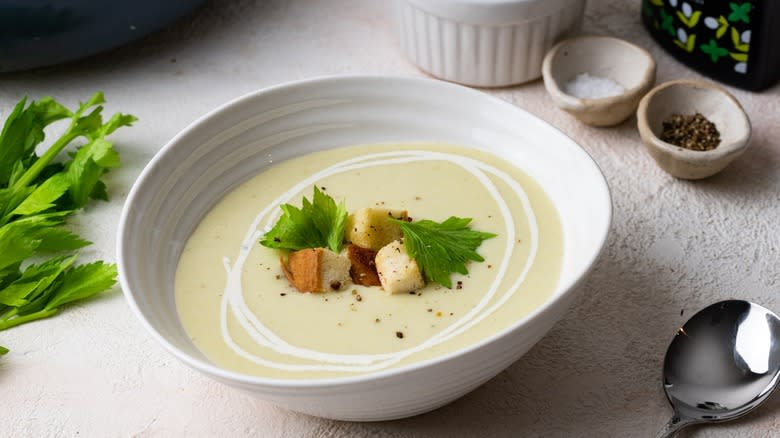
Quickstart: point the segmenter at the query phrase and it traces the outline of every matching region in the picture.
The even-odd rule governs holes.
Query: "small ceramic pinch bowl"
[[[556,105],[586,124],[596,126],[611,126],[621,123],[634,113],[641,98],[653,85],[655,80],[656,64],[651,55],[644,49],[621,39],[602,36],[583,36],[562,41],[552,48],[545,57],[542,69],[545,87]],[[587,74],[594,77],[612,80],[625,89],[620,94],[595,98],[581,98],[567,93],[567,84],[581,74]]]
[[[722,88],[710,82],[690,80],[678,80],[661,84],[649,92],[640,102],[637,112],[637,121],[639,132],[647,151],[662,169],[678,178],[694,180],[709,177],[719,172],[745,151],[748,146],[751,135],[751,125],[747,115],[736,98]],[[706,151],[691,150],[668,143],[660,139],[664,121],[674,114],[692,115],[698,112],[715,124],[720,134],[720,143],[716,148]]]
[[[380,77],[335,77],[286,84],[251,93],[221,107],[192,124],[159,151],[139,177],[127,198],[119,226],[117,241],[119,278],[131,309],[156,340],[181,361],[208,376],[291,410],[327,418],[361,421],[388,420],[419,414],[446,404],[484,383],[521,357],[562,317],[581,289],[577,287],[596,261],[610,228],[611,204],[608,187],[597,165],[580,146],[548,124],[502,100],[465,87],[427,79]],[[316,378],[279,378],[253,375],[231,370],[212,362],[196,347],[179,320],[174,293],[175,272],[186,241],[206,213],[234,187],[278,162],[311,153],[348,145],[404,142],[443,142],[493,153],[532,177],[542,187],[558,212],[563,234],[563,254],[560,277],[552,295],[527,316],[517,318],[501,331],[453,352],[414,363],[353,375]]]

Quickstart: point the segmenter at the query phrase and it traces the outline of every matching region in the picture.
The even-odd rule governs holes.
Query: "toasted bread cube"
[[[361,247],[370,249],[377,251],[389,243],[402,237],[402,231],[398,225],[388,220],[388,218],[393,218],[401,220],[407,220],[408,216],[407,211],[403,210],[395,210],[375,208],[365,208],[355,211],[349,218],[346,230],[346,239],[352,243]]]
[[[411,258],[406,251],[405,246],[401,240],[396,240],[381,248],[378,252],[375,261],[380,281],[384,290],[392,294],[408,293],[424,287],[425,283],[416,261]]]
[[[351,263],[350,274],[353,283],[366,286],[380,286],[381,284],[377,271],[375,261],[377,252],[370,249],[361,247],[350,243],[347,247],[347,255]]]
[[[335,253],[325,248],[314,248],[312,249],[305,249],[293,252],[289,255],[286,262],[282,259],[282,270],[290,283],[301,292],[321,292],[341,290],[350,282],[350,261],[344,256]]]

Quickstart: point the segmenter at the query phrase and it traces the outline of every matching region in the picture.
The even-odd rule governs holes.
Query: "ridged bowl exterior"
[[[321,417],[364,421],[394,419],[417,414],[436,408],[472,390],[514,362],[533,345],[560,319],[574,297],[574,288],[598,256],[609,229],[611,205],[607,186],[597,166],[579,146],[549,125],[510,104],[474,90],[435,80],[376,77],[342,77],[306,81],[259,91],[229,103],[196,122],[167,144],[145,169],[129,194],[120,222],[117,240],[120,281],[131,308],[157,340],[180,360],[207,375],[289,409]],[[540,183],[560,213],[565,239],[561,279],[554,296],[534,312],[498,334],[465,349],[429,361],[354,377],[308,380],[282,380],[239,374],[214,365],[193,345],[178,319],[174,298],[174,274],[184,244],[205,213],[231,189],[274,163],[309,152],[348,145],[415,141],[430,141],[452,143],[487,150],[516,164]]]
[[[453,19],[430,12],[407,0],[396,0],[397,25],[402,48],[409,60],[425,72],[442,79],[471,86],[492,87],[508,86],[533,80],[541,76],[542,62],[547,51],[557,42],[571,35],[580,28],[586,0],[572,0],[549,14],[530,18],[517,17],[513,23],[472,23]],[[474,5],[475,8],[490,8],[490,4]]]

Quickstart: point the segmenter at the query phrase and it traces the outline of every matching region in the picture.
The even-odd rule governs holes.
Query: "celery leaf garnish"
[[[485,259],[475,251],[483,241],[496,236],[496,234],[472,230],[468,227],[472,219],[452,216],[440,223],[430,220],[423,220],[408,222],[391,218],[390,220],[398,224],[403,232],[405,246],[408,253],[417,263],[426,281],[438,283],[451,289],[452,285],[450,277],[451,273],[456,272],[464,275],[468,273],[465,263],[469,261],[481,262]]]
[[[260,242],[264,246],[277,249],[297,250],[311,248],[324,247],[338,253],[343,245],[344,234],[348,216],[344,201],[338,203],[330,196],[324,193],[315,186],[313,190],[312,202],[305,197],[302,200],[302,207],[298,208],[290,204],[284,204],[280,206],[283,213],[272,229],[265,234]]]

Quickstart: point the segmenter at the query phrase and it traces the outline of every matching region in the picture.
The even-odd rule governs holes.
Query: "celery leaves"
[[[452,285],[450,274],[456,272],[464,275],[469,273],[464,263],[468,261],[485,261],[476,251],[483,241],[496,236],[495,234],[471,230],[469,226],[471,219],[451,216],[443,222],[439,223],[429,220],[422,220],[411,222],[394,219],[389,219],[399,225],[404,235],[404,243],[409,256],[417,262],[419,268],[427,281],[438,283],[451,289]]]
[[[332,197],[322,192],[315,185],[311,203],[305,196],[302,201],[302,207],[298,208],[290,204],[284,204],[280,206],[283,214],[271,230],[264,235],[260,242],[264,246],[277,249],[298,250],[308,248],[326,247],[337,253],[341,250],[348,214],[344,202],[337,203]]]
[[[106,172],[119,166],[119,156],[106,137],[120,127],[130,125],[137,119],[132,115],[116,114],[104,123],[102,115],[104,95],[98,91],[75,111],[70,111],[49,96],[29,103],[24,98],[16,105],[6,119],[0,136],[0,330],[55,315],[63,305],[88,298],[112,287],[116,281],[116,266],[101,261],[75,266],[77,255],[74,251],[91,243],[66,228],[66,220],[93,199],[107,200],[106,187],[102,179]],[[62,119],[69,119],[68,129],[39,156],[35,150],[45,139],[44,129]],[[60,154],[78,140],[80,144],[66,154]],[[0,346],[0,356],[8,351]]]

